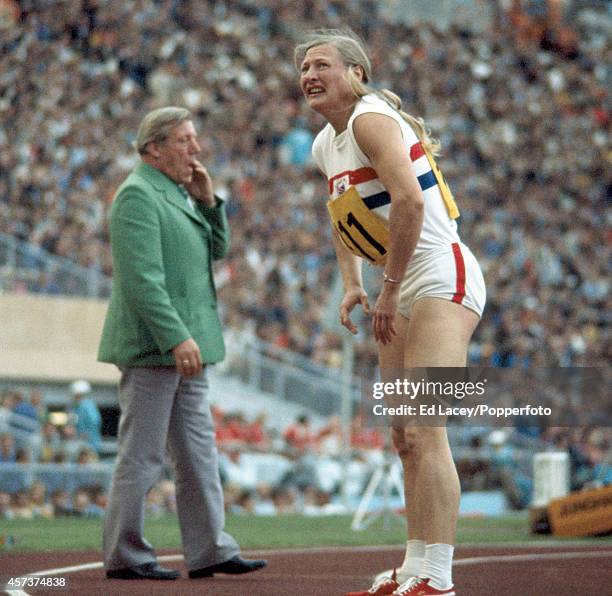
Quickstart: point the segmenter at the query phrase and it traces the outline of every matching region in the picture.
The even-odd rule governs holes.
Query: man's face
[[[172,129],[165,141],[152,143],[155,157],[157,162],[156,167],[178,184],[189,184],[192,180],[197,157],[201,150],[193,123],[189,121],[184,121]]]

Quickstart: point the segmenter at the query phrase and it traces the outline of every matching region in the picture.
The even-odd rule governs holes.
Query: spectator
[[[317,435],[312,430],[310,426],[310,421],[308,415],[300,415],[295,422],[288,426],[283,433],[287,449],[292,454],[302,455],[314,447],[316,443]]]
[[[20,519],[33,519],[33,509],[29,494],[27,490],[21,490],[14,493],[12,500],[12,510],[15,518]]]
[[[87,487],[90,497],[92,505],[98,508],[102,511],[106,509],[108,500],[106,491],[104,487],[98,484],[94,484]]]
[[[384,439],[382,434],[375,428],[364,426],[362,416],[358,415],[353,418],[351,425],[351,445],[354,449],[367,450],[381,450],[384,446]]]
[[[15,403],[15,399],[14,392],[9,390],[3,390],[0,396],[0,408],[6,412],[11,412]]]
[[[66,452],[62,449],[54,453],[53,456],[52,463],[59,464],[61,464],[68,463],[69,459],[69,458]]]
[[[346,508],[341,505],[333,503],[331,498],[331,494],[321,489],[317,489],[313,487],[307,493],[307,497],[304,504],[304,514],[308,516],[339,515],[346,513]]]
[[[44,397],[42,392],[38,389],[32,388],[29,395],[29,402],[34,409],[36,413],[36,417],[38,421],[41,425],[46,423],[48,415],[48,410],[46,405],[44,401]]]
[[[507,497],[513,509],[524,509],[531,501],[533,485],[531,477],[522,470],[515,456],[515,448],[508,439],[508,433],[502,430],[495,430],[489,434],[488,441],[494,450],[491,459],[491,471],[496,474],[500,485]]]
[[[324,427],[320,429],[317,438],[317,450],[319,455],[322,456],[338,457],[341,455],[343,442],[342,431],[340,419],[338,416],[332,416]]]
[[[16,463],[16,456],[15,441],[11,433],[7,432],[2,432],[4,433],[0,433],[0,463]]]
[[[311,149],[314,138],[313,134],[308,130],[306,120],[301,117],[297,117],[292,127],[284,136],[281,147],[281,161],[286,164],[297,166],[303,169],[307,164],[311,162]]]
[[[234,506],[231,508],[232,513],[241,514],[247,513],[250,514],[256,514],[256,506],[255,493],[251,490],[243,490],[239,495]]]
[[[248,433],[243,414],[238,412],[233,412],[224,415],[221,423],[216,429],[216,435],[217,441],[222,449],[236,450],[246,446]]]
[[[253,494],[253,498],[254,502],[253,507],[253,512],[258,515],[266,515],[271,516],[279,513],[277,506],[275,495],[278,488],[274,487],[267,483],[260,482],[257,485]]]
[[[296,513],[296,496],[295,489],[281,486],[274,489],[271,496],[274,507],[275,515]]]
[[[90,495],[86,489],[83,488],[76,491],[73,497],[73,507],[72,511],[74,515],[81,517],[87,517],[102,518],[104,514],[104,510],[101,508],[91,503]]]
[[[42,426],[40,450],[38,459],[40,463],[48,463],[53,461],[55,455],[60,448],[61,444],[61,437],[56,427],[48,421]]]
[[[57,489],[51,495],[51,502],[54,517],[60,517],[73,515],[73,509],[71,499],[69,493],[64,489]]]
[[[242,458],[242,451],[238,449],[228,449],[220,454],[220,468],[222,476],[227,483],[238,486],[244,489],[253,489],[257,481],[255,468],[244,465]]]
[[[12,503],[11,494],[7,492],[0,491],[0,519],[13,519],[15,516],[12,507]]]
[[[162,503],[165,511],[170,514],[177,514],[176,495],[176,487],[175,483],[169,480],[164,480],[159,483],[159,488],[162,500]]]
[[[267,414],[263,412],[260,412],[251,423],[246,424],[245,431],[245,438],[248,448],[254,450],[264,452],[269,450],[270,441],[267,432],[266,426]]]
[[[80,465],[87,465],[89,464],[98,463],[98,457],[96,453],[92,449],[88,447],[84,447],[79,450],[76,460],[76,463]]]
[[[224,480],[223,482],[224,490],[224,509],[226,513],[241,513],[242,511],[241,499],[245,491],[240,486],[228,482]]]
[[[73,399],[73,410],[76,417],[76,429],[78,437],[88,442],[97,452],[102,442],[101,429],[102,418],[96,403],[89,395],[91,391],[91,385],[86,380],[77,380],[70,385],[70,389]]]
[[[33,517],[40,517],[49,518],[53,517],[54,513],[51,503],[47,501],[47,492],[46,485],[42,482],[34,482],[29,489],[29,494]]]
[[[165,512],[163,504],[163,499],[160,491],[158,487],[154,485],[147,494],[145,504],[145,515],[152,517],[158,517],[162,516]]]
[[[14,404],[12,407],[12,411],[16,414],[34,420],[38,420],[38,412],[35,406],[30,403],[31,402],[25,400],[23,393],[20,391],[15,391],[13,395],[14,395]]]
[[[32,457],[30,449],[24,447],[16,448],[15,455],[15,463],[23,464],[27,464],[32,463]]]

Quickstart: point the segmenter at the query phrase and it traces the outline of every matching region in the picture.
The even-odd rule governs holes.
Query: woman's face
[[[300,72],[300,86],[308,104],[314,110],[323,114],[347,109],[355,103],[355,98],[347,79],[347,68],[343,61],[338,49],[332,44],[324,44],[309,49],[302,62]]]

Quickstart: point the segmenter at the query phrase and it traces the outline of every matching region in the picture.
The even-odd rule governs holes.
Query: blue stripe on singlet
[[[431,169],[430,171],[417,177],[419,183],[421,187],[422,191],[424,191],[436,185],[437,181],[433,171]]]
[[[389,193],[385,191],[366,197],[363,200],[367,207],[371,210],[388,204],[392,201]]]
[[[371,210],[388,204],[392,201],[389,193],[385,191],[366,197],[363,200],[367,207]],[[417,177],[419,184],[423,192],[436,185],[437,181],[433,171],[431,170]]]

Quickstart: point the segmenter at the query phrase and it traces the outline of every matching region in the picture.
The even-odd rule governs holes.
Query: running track
[[[375,574],[401,562],[403,556],[402,549],[397,547],[378,547],[373,549],[361,548],[317,548],[246,552],[248,556],[262,556],[268,558],[269,564],[265,570],[239,577],[221,576],[212,579],[188,580],[180,554],[166,554],[159,557],[165,566],[180,570],[183,578],[169,582],[105,580],[98,552],[3,553],[0,559],[0,577],[5,583],[7,576],[21,576],[29,573],[66,578],[67,588],[14,590],[5,592],[13,596],[24,596],[28,594],[74,594],[91,596],[128,595],[176,595],[209,594],[213,596],[342,596],[346,590],[366,589]],[[458,596],[596,596],[610,593],[612,582],[612,543],[604,542],[599,545],[591,543],[557,543],[553,545],[531,545],[461,546],[457,547],[454,574]]]

